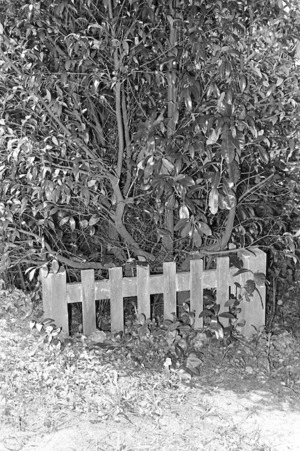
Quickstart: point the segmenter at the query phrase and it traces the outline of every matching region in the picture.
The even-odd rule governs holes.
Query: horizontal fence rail
[[[94,270],[81,270],[81,282],[66,283],[66,271],[62,268],[56,273],[49,273],[44,277],[45,272],[41,271],[42,290],[44,315],[54,319],[58,327],[69,333],[68,304],[77,303],[82,303],[83,333],[88,336],[96,330],[96,300],[110,299],[111,327],[111,332],[118,332],[124,330],[124,311],[123,298],[137,296],[137,314],[143,313],[149,319],[151,312],[150,295],[163,293],[164,319],[172,319],[172,313],[177,311],[177,292],[189,292],[190,310],[195,312],[195,328],[201,328],[204,320],[198,316],[203,310],[203,289],[216,289],[216,301],[220,306],[220,312],[229,311],[225,304],[229,297],[229,292],[236,292],[235,282],[243,286],[248,279],[253,279],[255,272],[266,273],[266,253],[256,248],[250,252],[245,250],[237,251],[237,255],[243,262],[243,267],[250,271],[234,276],[238,269],[229,267],[229,256],[217,257],[216,269],[210,270],[203,270],[203,260],[190,260],[190,272],[176,272],[176,264],[173,262],[163,263],[163,274],[150,275],[149,267],[137,266],[137,277],[123,277],[123,271],[121,267],[109,268],[109,278],[105,280],[95,281]],[[259,293],[254,292],[250,302],[242,302],[239,320],[245,319],[246,324],[242,332],[249,337],[255,329],[265,325],[265,285],[259,287]],[[222,320],[224,326],[228,320]]]

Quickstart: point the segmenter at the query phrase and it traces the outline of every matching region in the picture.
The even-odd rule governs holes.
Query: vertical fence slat
[[[96,331],[96,318],[95,295],[95,287],[94,270],[82,270],[81,273],[82,295],[82,305],[83,327],[83,333],[88,336],[89,335]]]
[[[217,275],[217,303],[220,304],[220,313],[228,312],[228,307],[223,306],[229,299],[229,288],[230,280],[229,261],[229,257],[221,257],[217,259],[217,267],[216,271]],[[229,325],[229,320],[224,318],[220,318],[220,321],[225,328]]]
[[[194,326],[197,328],[203,327],[203,317],[199,318],[199,314],[203,311],[203,260],[191,260],[190,263],[190,308],[191,312],[195,311],[195,322]]]
[[[123,284],[122,267],[109,268],[110,293],[110,299],[111,321],[111,332],[116,333],[124,330],[124,314],[123,299],[123,295],[122,282]]]
[[[165,319],[173,319],[172,313],[176,313],[176,264],[173,262],[169,262],[167,263],[163,263],[163,277],[164,275],[163,284],[164,308],[164,315]]]
[[[240,318],[245,320],[246,323],[241,332],[247,336],[251,336],[255,332],[255,328],[259,328],[265,325],[265,318],[266,310],[265,306],[266,298],[266,288],[264,284],[263,286],[257,286],[260,296],[256,290],[250,298],[250,302],[244,301],[241,304],[241,313]],[[243,265],[245,269],[249,269],[250,271],[239,276],[240,280],[234,276],[233,280],[238,281],[243,286],[248,279],[254,279],[253,273],[257,272],[266,273],[266,254],[258,248],[253,249],[254,254],[248,251],[240,251],[239,256],[243,261]]]
[[[149,286],[150,277],[149,266],[146,267],[142,266],[137,266],[137,298],[138,314],[144,314],[148,320],[151,314],[150,307],[150,284]]]
[[[69,329],[68,308],[66,292],[67,288],[66,281],[66,273],[64,269],[61,269],[58,273],[54,274],[52,273],[48,273],[47,277],[44,277],[42,269],[40,275],[42,282],[42,290],[43,306],[44,314],[45,318],[51,318],[54,320],[57,327],[61,327],[65,333],[69,334]]]

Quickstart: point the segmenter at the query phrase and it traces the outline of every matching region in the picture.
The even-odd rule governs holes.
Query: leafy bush
[[[291,1],[288,9],[281,2],[240,0],[215,2],[211,0],[189,3],[179,0],[172,4],[132,1],[122,5],[113,0],[98,2],[76,0],[72,2],[47,1],[25,4],[17,1],[1,2],[2,13],[0,61],[2,73],[0,83],[2,117],[0,123],[1,149],[0,156],[1,272],[20,264],[23,271],[30,266],[39,266],[53,257],[76,270],[94,266],[103,275],[109,266],[123,264],[132,257],[146,259],[153,267],[168,259],[182,260],[186,252],[197,251],[200,256],[225,249],[230,241],[239,247],[257,245],[270,252],[270,266],[274,274],[279,270],[279,262],[288,257],[297,261],[295,233],[298,227],[297,190],[298,176],[288,168],[297,167],[299,111],[298,85],[299,73],[299,6]]]

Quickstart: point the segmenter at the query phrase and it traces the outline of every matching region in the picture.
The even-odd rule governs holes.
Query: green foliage
[[[45,318],[42,322],[32,321],[30,323],[30,329],[32,330],[36,329],[40,335],[40,339],[37,344],[34,353],[40,346],[46,346],[50,349],[59,352],[61,348],[61,340],[58,338],[63,328],[59,328],[54,324],[54,320],[49,318]]]
[[[1,271],[21,261],[26,266],[42,265],[51,256],[69,258],[63,263],[98,261],[100,268],[106,268],[107,258],[114,264],[122,264],[131,256],[160,260],[165,259],[160,240],[170,236],[174,242],[174,258],[180,259],[183,250],[222,250],[230,241],[241,247],[260,245],[276,254],[284,252],[295,257],[294,235],[289,223],[291,216],[299,217],[293,199],[296,182],[285,170],[287,162],[296,160],[298,149],[298,67],[295,63],[298,51],[299,13],[297,5],[285,10],[281,2],[237,0],[187,2],[180,0],[170,3],[129,1],[122,4],[113,0],[98,2],[76,0],[72,2],[49,1],[26,4],[15,1],[3,2],[0,57],[2,73],[0,83],[2,117],[0,124],[1,143],[0,169],[2,256]],[[165,225],[166,210],[174,213],[174,230]]]

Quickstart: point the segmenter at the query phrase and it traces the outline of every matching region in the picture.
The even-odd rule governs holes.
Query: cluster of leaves
[[[41,337],[36,346],[34,352],[36,352],[38,348],[42,346],[46,346],[57,352],[61,350],[61,340],[58,338],[62,331],[62,327],[58,328],[55,324],[53,319],[47,318],[41,322],[33,320],[34,321],[30,321],[30,330],[36,329],[39,333]]]
[[[223,249],[231,239],[237,246],[262,245],[278,254],[284,249],[293,255],[294,240],[287,219],[291,213],[298,215],[290,193],[295,183],[285,171],[286,160],[295,160],[298,149],[298,66],[294,64],[298,47],[299,11],[292,1],[288,8],[279,1],[221,0],[200,0],[192,3],[181,0],[170,3],[108,0],[100,2],[75,0],[71,2],[51,1],[25,3],[17,1],[2,2],[1,43],[0,58],[2,73],[0,82],[2,118],[0,124],[1,151],[0,155],[1,229],[1,271],[21,261],[25,266],[42,264],[51,255],[68,257],[72,261],[95,260],[104,268],[107,255],[113,255],[113,264],[123,263],[132,255],[144,257],[150,261],[155,257],[162,259],[160,238],[173,238],[175,258],[185,249]],[[172,213],[171,225],[165,221],[167,211]]]

